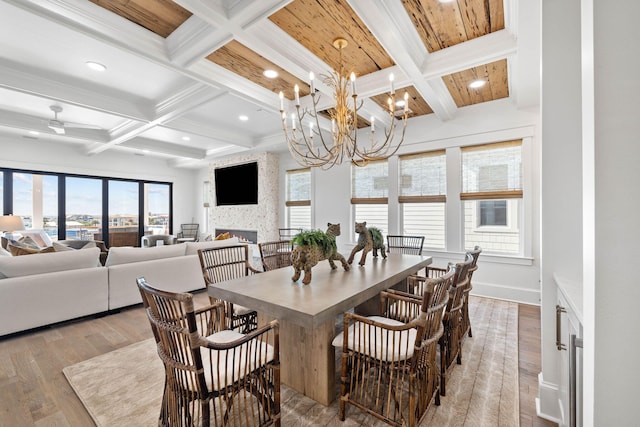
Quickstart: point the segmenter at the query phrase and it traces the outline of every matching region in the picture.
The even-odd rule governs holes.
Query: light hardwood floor
[[[95,318],[88,318],[0,339],[0,426],[92,426],[93,422],[62,374],[62,368],[84,360],[151,337],[151,332],[142,308],[138,306],[117,313]],[[555,426],[555,424],[535,416],[535,398],[537,394],[537,376],[540,371],[540,309],[534,306],[519,305],[519,369],[520,391],[520,426]],[[206,301],[206,294],[200,292],[195,299]]]

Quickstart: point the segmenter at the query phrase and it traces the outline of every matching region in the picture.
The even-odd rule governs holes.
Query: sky
[[[102,181],[98,179],[66,177],[66,206],[67,215],[78,214],[101,215],[101,195]],[[109,181],[109,215],[126,214],[138,215],[138,182]],[[31,215],[33,202],[33,196],[32,175],[27,173],[13,173],[14,191],[14,215]],[[42,195],[43,199],[43,216],[56,216],[58,208],[57,203],[58,190],[57,185],[58,176],[43,175]],[[149,210],[153,213],[169,214],[169,186],[162,184],[147,184],[149,203]]]

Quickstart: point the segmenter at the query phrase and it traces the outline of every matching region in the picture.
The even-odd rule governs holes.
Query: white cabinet
[[[581,343],[582,335],[582,326],[572,302],[563,291],[563,287],[559,286],[556,310],[556,348],[560,355],[559,405],[562,415],[561,426],[582,426],[582,347]]]

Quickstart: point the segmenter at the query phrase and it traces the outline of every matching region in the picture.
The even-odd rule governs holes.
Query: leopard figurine
[[[306,285],[310,283],[312,279],[312,274],[311,269],[321,261],[327,259],[332,269],[336,269],[337,267],[333,260],[339,260],[345,271],[350,271],[350,266],[342,255],[338,253],[335,241],[335,237],[340,235],[340,224],[334,224],[328,223],[328,228],[325,234],[318,231],[309,233],[321,234],[322,243],[324,247],[314,244],[300,244],[292,250],[291,258],[294,269],[294,274],[291,281],[297,281],[300,277],[302,271],[304,271],[304,276],[302,283]],[[304,232],[294,236],[294,242],[303,243],[305,236]]]
[[[377,228],[374,227],[366,228],[366,222],[359,223],[355,222],[355,231],[359,236],[357,244],[352,251],[347,262],[351,265],[357,252],[363,251],[359,264],[362,267],[365,263],[367,254],[371,251],[373,251],[373,256],[377,258],[379,249],[382,257],[386,259],[387,257],[384,242],[381,231]]]

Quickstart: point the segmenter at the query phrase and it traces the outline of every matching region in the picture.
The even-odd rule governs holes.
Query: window
[[[44,175],[21,172],[17,172],[13,174],[13,214],[21,217],[26,229],[31,229],[44,230],[53,240],[57,240],[58,202],[58,177],[53,175]]]
[[[71,177],[66,177],[66,239],[81,240],[104,240],[102,236],[102,180],[98,179]]]
[[[108,200],[109,210],[109,214],[108,218],[109,222],[109,242],[125,241],[131,245],[136,246],[140,240],[138,227],[139,215],[139,199],[138,192],[139,186],[138,182],[111,180],[108,183],[109,195]]]
[[[507,200],[499,200],[497,201],[480,201],[478,202],[480,213],[478,226],[507,226]]]
[[[171,187],[167,184],[146,183],[144,186],[145,190],[144,199],[144,203],[145,207],[144,211],[145,217],[144,216],[145,231],[149,231],[153,234],[169,234],[171,195]]]
[[[489,252],[511,254],[521,253],[520,216],[523,193],[522,188],[522,153],[521,140],[462,148],[462,192],[459,197],[463,202],[464,230],[464,244],[467,249],[477,244]]]
[[[379,161],[375,162],[370,162],[367,166],[361,167],[352,165],[352,195],[351,202],[353,206],[354,222],[367,222],[367,227],[376,227],[380,229],[385,237],[388,233],[388,165],[387,161]]]
[[[286,171],[286,224],[288,228],[294,228],[311,229],[311,172],[309,168]]]
[[[445,213],[446,195],[446,155],[444,150],[399,156],[399,196],[398,200],[401,206],[401,229],[403,235],[419,235],[425,237],[425,248],[445,249],[446,217]]]
[[[139,224],[151,225],[160,234],[170,234],[172,194],[172,185],[168,183],[153,183],[137,180],[112,179],[104,177],[69,175],[61,173],[30,171],[0,168],[0,208],[3,214],[21,216],[27,229],[43,229],[52,240],[62,239],[103,240],[110,246],[139,246]],[[123,231],[123,227],[128,227],[129,240],[123,241],[122,235],[112,236],[116,229]],[[140,212],[140,197],[141,185],[144,185],[144,212]],[[103,236],[103,215],[110,232],[108,236]],[[108,205],[108,216],[103,210]],[[64,200],[60,200],[60,193],[64,194]],[[145,233],[150,231],[145,227]]]

